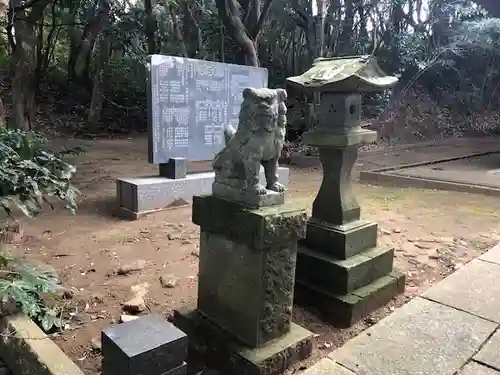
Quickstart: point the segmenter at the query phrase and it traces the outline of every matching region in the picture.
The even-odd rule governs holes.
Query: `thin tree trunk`
[[[223,21],[226,28],[235,39],[242,51],[244,55],[245,64],[252,66],[259,66],[258,52],[258,39],[265,20],[269,12],[272,0],[268,0],[262,5],[260,0],[247,0],[247,2],[234,0],[216,0],[216,2],[219,14]],[[245,8],[240,12],[240,7]]]
[[[92,95],[91,102],[89,107],[88,122],[92,130],[93,129],[97,128],[98,124],[100,120],[103,106],[104,95],[103,94],[104,84],[109,58],[109,41],[107,36],[103,33],[100,34],[98,44],[98,53],[96,54],[97,60],[93,82]]]
[[[155,35],[157,28],[157,23],[155,17],[153,13],[153,9],[152,0],[144,0],[144,4],[146,16],[145,27],[145,33],[147,42],[148,50],[149,55],[155,54],[157,51]]]
[[[12,96],[13,114],[12,118],[15,126],[22,129],[31,130],[35,124],[36,114],[36,81],[37,53],[36,49],[37,43],[37,26],[42,18],[44,10],[51,0],[40,0],[34,3],[28,12],[27,8],[19,10],[21,2],[18,0],[10,2],[13,18],[14,16],[13,24],[15,32],[15,44],[13,49],[11,70],[14,78],[12,82]]]
[[[5,110],[2,99],[0,97],[0,129],[5,129],[6,127]]]
[[[176,10],[175,10],[173,5],[169,5],[168,8],[170,16],[172,20],[174,31],[175,38],[179,46],[179,50],[178,52],[181,56],[186,57],[188,57],[187,49],[184,40],[179,23],[179,21],[176,14]]]

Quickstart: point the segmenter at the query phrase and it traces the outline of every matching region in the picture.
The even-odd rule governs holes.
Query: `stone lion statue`
[[[243,100],[239,116],[239,122],[237,130],[230,128],[225,130],[226,146],[215,157],[213,163],[215,174],[214,184],[225,185],[229,188],[238,189],[252,194],[263,195],[267,193],[266,189],[280,193],[285,191],[285,187],[278,182],[278,162],[284,143],[286,128],[286,114],[287,110],[285,102],[288,93],[283,89],[260,89],[246,88],[243,92]],[[260,164],[265,168],[266,186],[259,185],[259,178]]]

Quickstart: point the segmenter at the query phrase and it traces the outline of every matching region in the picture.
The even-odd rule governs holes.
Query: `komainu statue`
[[[278,182],[278,161],[283,147],[286,130],[286,104],[287,92],[283,89],[258,89],[248,88],[243,90],[243,100],[239,116],[239,123],[236,131],[230,128],[225,131],[226,141],[226,147],[216,155],[213,162],[215,177],[213,188],[213,194],[256,206],[278,204],[275,200],[266,204],[263,196],[273,195],[273,191],[282,195],[286,188]],[[264,168],[266,181],[266,187],[259,184],[259,173],[261,164]]]

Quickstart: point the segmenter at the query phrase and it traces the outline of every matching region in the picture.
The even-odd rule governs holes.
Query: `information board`
[[[259,88],[267,87],[268,79],[267,69],[162,55],[150,55],[148,66],[148,120],[149,162],[157,164],[166,163],[172,157],[182,157],[192,161],[212,160],[215,154],[224,147],[224,129],[229,126],[237,127],[243,89],[248,87]]]

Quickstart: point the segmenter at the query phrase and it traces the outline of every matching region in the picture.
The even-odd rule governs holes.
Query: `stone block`
[[[227,185],[219,183],[214,183],[212,187],[212,194],[217,197],[241,204],[241,205],[256,209],[257,208],[275,206],[284,204],[285,200],[285,192],[276,192],[268,190],[266,194],[258,195],[254,193],[250,193],[240,189],[231,187]]]
[[[474,356],[474,360],[478,362],[482,363],[499,371],[500,371],[500,331],[497,331],[487,342],[478,353]]]
[[[393,270],[394,249],[388,248],[377,247],[370,249],[344,260],[339,260],[323,253],[300,246],[298,252],[297,261],[296,280],[304,281],[336,294],[347,294],[367,285],[373,281],[387,275]]]
[[[494,263],[500,264],[500,244],[498,244],[479,257],[480,260],[482,260]]]
[[[457,375],[500,375],[500,372],[496,370],[482,365],[478,363],[473,362],[469,362]]]
[[[352,222],[341,225],[334,226],[316,222],[311,218],[307,225],[306,238],[300,242],[302,245],[315,250],[320,251],[333,256],[339,259],[346,259],[372,247],[376,247],[377,243],[378,227],[376,223],[363,220],[356,220]]]
[[[373,311],[389,302],[394,297],[404,292],[405,282],[405,275],[395,270],[388,275],[380,278],[365,286],[345,295],[334,294],[329,291],[305,282],[297,280],[295,287],[295,301],[298,305],[306,307],[313,307],[321,312],[323,318],[336,327],[345,328],[350,326]]]
[[[213,172],[198,173],[187,174],[185,178],[176,179],[172,179],[164,177],[155,176],[132,178],[121,178],[116,180],[117,196],[117,214],[124,219],[136,220],[148,214],[187,204],[192,201],[193,195],[202,195],[211,194],[215,175],[214,171]],[[281,167],[278,170],[279,180],[283,185],[288,186],[289,174],[289,169]],[[265,177],[263,167],[260,172],[260,177],[261,183],[265,183]]]
[[[307,330],[293,323],[291,325],[288,333],[259,348],[253,348],[246,346],[226,331],[207,319],[195,309],[190,307],[174,311],[174,324],[189,335],[189,342],[188,373],[195,373],[205,366],[218,370],[223,374],[246,375],[274,375],[283,374],[284,371],[295,363],[308,358],[311,354],[313,346],[313,334]]]
[[[187,373],[187,363],[185,362],[184,361],[181,365],[162,374],[160,375],[186,375]]]
[[[84,375],[83,371],[62,351],[60,347],[35,324],[32,320],[22,313],[15,313],[4,316],[0,318],[0,355],[2,359],[14,375]]]
[[[307,217],[306,210],[292,203],[287,203],[283,205],[256,209],[251,209],[238,204],[210,195],[193,197],[192,221],[201,227],[202,231],[218,234],[227,238],[256,249],[260,249],[280,243],[290,243],[305,237]]]
[[[163,163],[159,164],[159,176],[164,177],[171,179],[179,179],[187,177],[187,159],[183,158],[170,158],[167,163]]]
[[[320,129],[308,132],[305,132],[303,136],[303,142],[308,145],[321,148],[331,147],[340,148],[340,149],[348,147],[374,143],[377,138],[377,132],[365,129],[344,133],[336,131]]]
[[[182,366],[187,357],[188,340],[186,334],[160,316],[154,315],[148,315],[135,320],[108,328],[102,331],[101,336],[103,361],[102,370],[102,375],[164,375],[176,369],[172,374],[182,374]]]
[[[420,374],[455,375],[469,359],[474,355],[484,342],[496,329],[497,324],[483,319],[479,317],[441,304],[417,297],[356,337],[350,340],[346,344],[329,355],[331,359],[358,374],[383,375],[397,375]]]
[[[464,311],[471,313],[488,320],[500,323],[500,300],[498,297],[500,294],[500,284],[498,281],[500,273],[500,264],[491,263],[475,259],[426,291],[423,295],[423,297],[455,308]]]
[[[323,129],[332,130],[338,132],[348,132],[360,124],[361,120],[361,95],[357,94],[345,95],[346,94],[331,93],[325,92],[322,96],[322,104],[317,107],[317,120],[319,124],[319,129]]]
[[[342,366],[328,358],[323,358],[312,366],[299,374],[302,375],[357,375],[357,374]]]
[[[293,240],[260,249],[252,248],[245,244],[235,242],[217,234],[205,232],[202,226],[200,245],[198,287],[198,308],[201,313],[251,347],[260,346],[287,333],[290,329],[293,301],[294,279],[297,249],[297,242]],[[303,213],[298,210],[298,216]]]

